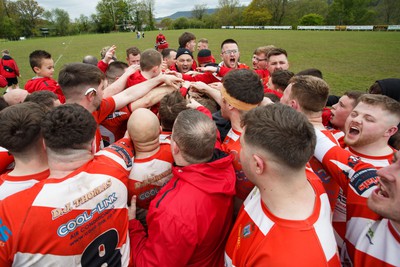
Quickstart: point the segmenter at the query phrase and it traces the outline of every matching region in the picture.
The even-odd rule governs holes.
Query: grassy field
[[[312,31],[284,31],[191,29],[189,31],[195,34],[198,39],[207,38],[210,44],[210,48],[218,61],[219,57],[220,44],[224,39],[233,38],[238,42],[241,54],[241,62],[251,65],[252,53],[256,47],[271,44],[284,48],[288,51],[291,70],[295,73],[307,68],[318,68],[323,72],[324,78],[330,85],[332,94],[340,94],[347,90],[356,90],[365,91],[376,79],[391,78],[400,78],[400,33],[396,32],[334,32]],[[85,55],[91,54],[99,57],[99,53],[102,47],[113,44],[117,45],[117,58],[125,62],[125,49],[131,46],[136,46],[142,50],[154,47],[155,37],[159,31],[145,32],[145,39],[136,39],[135,33],[117,33],[32,39],[12,42],[0,42],[0,49],[9,49],[12,57],[16,60],[21,70],[20,88],[24,86],[27,80],[34,76],[28,61],[29,53],[37,49],[42,49],[51,53],[56,64],[56,78],[59,71],[65,63],[80,62]],[[178,38],[185,30],[163,31],[171,48],[176,48],[178,44]]]

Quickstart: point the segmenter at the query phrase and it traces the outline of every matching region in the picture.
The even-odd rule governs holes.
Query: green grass
[[[190,29],[189,31],[195,34],[198,39],[207,38],[214,56],[219,60],[220,44],[224,39],[233,38],[238,42],[241,54],[241,62],[251,66],[252,53],[256,47],[271,44],[284,48],[288,51],[291,71],[296,72],[308,68],[318,68],[323,72],[324,78],[330,86],[332,94],[341,94],[347,90],[356,90],[365,91],[375,80],[392,77],[400,78],[400,33],[396,32],[334,32],[312,31],[279,31],[245,30]],[[125,62],[125,49],[131,46],[136,46],[140,49],[153,48],[158,31],[146,32],[144,39],[136,39],[135,33],[117,33],[31,39],[22,41],[0,42],[0,49],[9,49],[12,57],[16,60],[21,70],[20,88],[24,86],[27,80],[34,76],[28,61],[29,53],[37,49],[43,49],[51,53],[56,64],[56,78],[59,71],[65,63],[80,62],[85,55],[91,54],[99,57],[99,53],[102,47],[113,44],[117,45],[117,58]],[[163,31],[171,48],[178,47],[178,38],[185,30]]]

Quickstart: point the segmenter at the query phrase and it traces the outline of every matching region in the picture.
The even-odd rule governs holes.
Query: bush
[[[299,21],[299,25],[306,26],[323,25],[324,23],[324,19],[321,15],[312,13],[310,14],[304,15]]]

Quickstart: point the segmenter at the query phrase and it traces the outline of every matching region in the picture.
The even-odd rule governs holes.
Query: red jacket
[[[1,69],[0,70],[0,74],[6,78],[14,78],[20,75],[18,66],[17,65],[14,59],[7,55],[4,55],[0,61],[0,65]],[[9,72],[5,70],[3,66],[6,66],[14,70],[13,72]]]
[[[46,90],[51,91],[57,95],[61,103],[65,103],[65,96],[64,96],[62,91],[56,80],[46,77],[34,77],[25,84],[25,88],[29,93],[33,93],[35,91]]]
[[[216,149],[213,158],[210,162],[190,165],[185,167],[173,166],[173,177],[159,192],[150,205],[147,217],[148,231],[147,236],[139,220],[131,220],[129,225],[131,252],[131,260],[135,266],[195,266],[202,267],[223,266],[224,247],[232,225],[233,199],[235,192],[235,174],[232,164],[233,156],[224,153]]]

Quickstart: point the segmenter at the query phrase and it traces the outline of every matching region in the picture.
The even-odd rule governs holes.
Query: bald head
[[[151,142],[159,138],[160,130],[160,124],[158,119],[156,115],[151,111],[147,109],[143,108],[139,108],[132,113],[129,119],[127,127],[128,128],[128,132],[134,143],[146,143]]]
[[[24,102],[24,101],[26,97],[29,93],[26,90],[17,88],[17,89],[10,90],[8,93],[4,94],[4,99],[10,106],[16,104]]]

